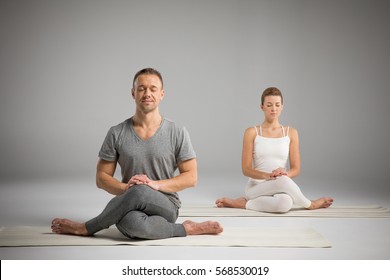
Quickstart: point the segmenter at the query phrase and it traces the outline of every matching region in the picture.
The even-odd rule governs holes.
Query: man
[[[136,73],[133,81],[132,96],[135,102],[136,108],[135,115],[123,122],[110,128],[99,153],[99,160],[97,166],[96,180],[97,186],[116,196],[110,201],[100,215],[84,223],[57,218],[52,221],[52,232],[62,234],[91,235],[103,229],[115,224],[122,233],[129,238],[158,239],[190,235],[207,234],[217,234],[224,231],[218,222],[210,221],[199,223],[187,220],[181,224],[176,223],[180,202],[177,192],[196,185],[197,179],[197,167],[196,156],[186,129],[163,117],[159,111],[159,105],[164,96],[163,81],[161,74],[157,70],[150,68],[146,68]],[[121,168],[122,181],[118,180],[113,176],[118,162]],[[179,169],[179,175],[174,175],[175,169]]]

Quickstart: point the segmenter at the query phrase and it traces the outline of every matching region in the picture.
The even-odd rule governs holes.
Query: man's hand
[[[178,164],[179,174],[172,178],[168,179],[154,180],[150,179],[147,175],[143,174],[139,174],[132,176],[126,185],[127,189],[135,185],[142,184],[146,185],[155,190],[163,192],[176,192],[180,191],[189,187],[195,186],[197,181],[197,166],[196,159],[194,158],[189,160],[183,161]]]
[[[158,190],[159,190],[159,185],[157,181],[154,181],[150,179],[144,174],[139,174],[132,176],[128,182],[127,186],[129,187],[127,188],[133,187],[131,186],[142,184],[147,185],[153,189]]]

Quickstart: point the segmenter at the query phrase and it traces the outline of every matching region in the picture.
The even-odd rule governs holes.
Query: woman
[[[291,127],[282,126],[279,121],[279,118],[283,109],[283,97],[279,89],[271,87],[265,90],[261,97],[261,108],[264,113],[264,120],[262,124],[258,126],[247,128],[244,135],[242,155],[242,168],[243,174],[249,178],[245,192],[245,197],[241,197],[236,199],[225,198],[221,198],[216,201],[217,207],[227,207],[248,209],[257,211],[279,213],[283,213],[287,212],[294,206],[303,207],[310,210],[329,207],[333,202],[333,198],[329,197],[324,197],[311,201],[304,196],[298,186],[291,178],[299,175],[300,169],[300,163],[299,140],[297,130]],[[291,167],[287,170],[287,163]]]

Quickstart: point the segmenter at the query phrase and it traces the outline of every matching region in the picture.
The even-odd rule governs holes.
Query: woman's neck
[[[261,126],[264,128],[280,128],[281,126],[281,124],[280,124],[278,119],[273,119],[275,120],[264,120]]]

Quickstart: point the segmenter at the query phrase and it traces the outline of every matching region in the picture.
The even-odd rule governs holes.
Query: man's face
[[[150,112],[156,109],[164,96],[164,92],[161,81],[158,76],[146,74],[138,76],[134,84],[132,91],[132,95],[135,101],[137,108],[143,112],[146,113]]]

